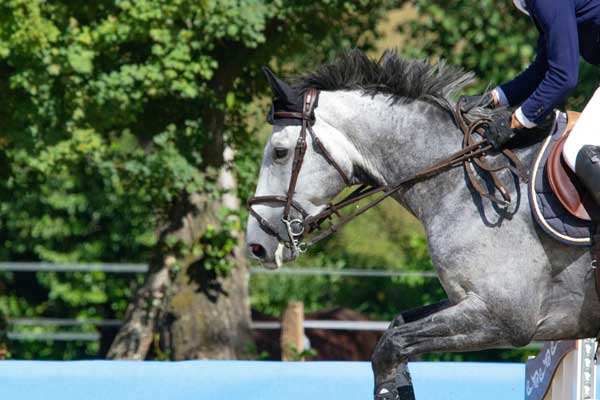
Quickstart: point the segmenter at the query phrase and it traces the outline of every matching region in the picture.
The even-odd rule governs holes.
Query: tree
[[[403,47],[407,55],[434,58],[442,58],[455,65],[461,65],[467,70],[475,72],[480,81],[471,90],[480,92],[490,85],[498,85],[512,79],[534,60],[538,33],[531,19],[517,10],[511,1],[478,0],[416,0],[414,4],[419,16],[411,23],[400,28],[407,36],[407,42]],[[590,97],[598,83],[597,68],[582,61],[579,87],[571,96],[566,107],[580,109]]]
[[[145,358],[153,343],[155,356],[177,359],[205,357],[244,357],[250,339],[246,267],[240,245],[237,193],[245,198],[256,172],[257,147],[246,124],[251,102],[267,90],[258,67],[271,62],[282,71],[321,62],[343,47],[354,46],[358,38],[371,31],[390,1],[269,1],[253,0],[199,1],[186,0],[46,1],[8,0],[0,4],[0,208],[0,258],[15,260],[74,261],[150,261],[151,270],[125,313],[125,323],[110,350],[111,358]],[[66,309],[81,317],[103,316],[101,308],[88,307],[105,302],[111,291],[132,292],[127,278],[98,275],[39,274],[11,288],[0,304],[10,315],[61,315]],[[15,284],[21,278],[4,273],[5,280]],[[124,304],[118,304],[112,312],[123,313]],[[48,293],[49,298],[41,302],[37,293]]]

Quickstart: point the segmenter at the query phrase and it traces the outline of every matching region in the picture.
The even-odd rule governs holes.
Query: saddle
[[[562,205],[572,216],[585,221],[600,221],[600,209],[593,200],[571,169],[566,163],[562,155],[564,145],[574,125],[579,117],[579,113],[573,112],[567,112],[568,123],[564,133],[555,143],[550,150],[548,158],[546,171],[548,180],[553,193]]]
[[[557,112],[553,126],[548,136],[544,141],[531,167],[528,188],[528,197],[532,214],[539,227],[551,237],[567,245],[583,246],[588,247],[592,245],[596,227],[594,221],[589,220],[595,216],[594,205],[590,205],[586,199],[585,191],[562,158],[562,150],[568,133],[576,122],[577,114]]]

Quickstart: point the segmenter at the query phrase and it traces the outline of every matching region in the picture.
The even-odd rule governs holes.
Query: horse
[[[514,198],[510,204],[501,206],[480,195],[467,179],[463,168],[454,168],[422,180],[409,182],[390,196],[422,222],[435,271],[448,298],[444,301],[400,313],[380,339],[372,355],[375,399],[408,399],[414,397],[407,361],[409,357],[428,352],[472,351],[502,347],[522,347],[531,342],[596,337],[600,328],[600,304],[594,284],[592,258],[589,248],[568,246],[550,238],[535,224],[526,200],[527,184],[518,180],[507,170],[498,175],[509,188]],[[269,80],[278,104],[293,104],[308,90],[319,90],[318,104],[314,105],[301,166],[294,162],[304,125],[289,123],[275,124],[265,147],[255,197],[269,200],[252,203],[247,226],[246,239],[249,255],[268,268],[276,268],[295,259],[306,249],[300,243],[305,221],[320,213],[349,185],[367,184],[373,186],[391,187],[462,148],[462,134],[452,114],[456,104],[451,98],[473,81],[474,75],[442,62],[431,64],[423,60],[405,60],[389,49],[378,61],[355,49],[341,55],[333,62],[316,67],[314,71],[297,77],[291,85],[272,75]],[[540,146],[539,140],[513,148],[524,164],[531,165]],[[497,112],[477,107],[466,115],[472,119]],[[480,176],[484,185],[493,188],[489,177]],[[489,155],[494,163],[500,155]]]

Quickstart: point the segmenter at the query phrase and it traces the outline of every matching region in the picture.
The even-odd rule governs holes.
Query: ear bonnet
[[[273,125],[301,125],[301,120],[295,119],[277,118],[275,113],[284,111],[302,113],[303,111],[303,93],[289,85],[279,78],[267,67],[263,67],[263,71],[273,92],[273,100],[272,105],[267,115],[267,121]],[[317,104],[313,107],[316,108]]]

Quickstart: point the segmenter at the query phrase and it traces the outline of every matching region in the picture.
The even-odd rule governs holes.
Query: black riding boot
[[[575,171],[576,175],[584,185],[598,206],[600,206],[600,146],[588,145],[584,145],[579,151],[576,158]]]

